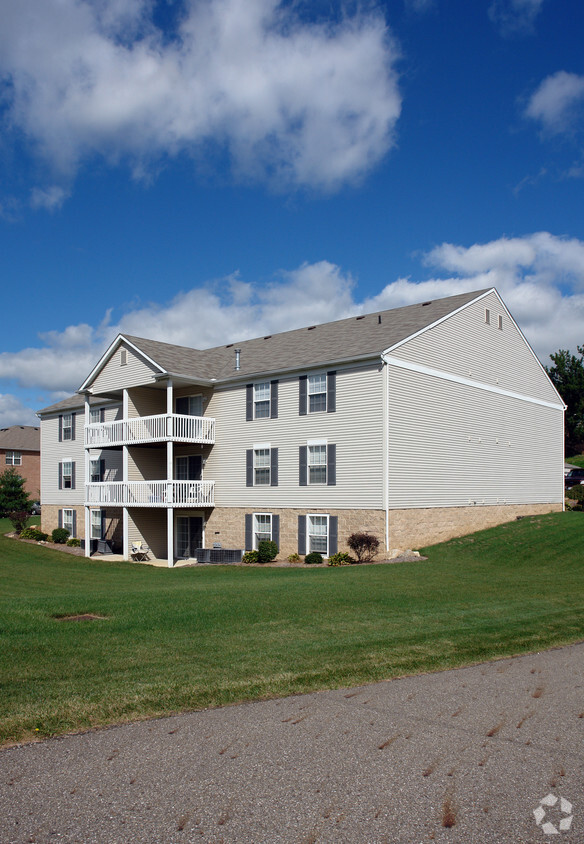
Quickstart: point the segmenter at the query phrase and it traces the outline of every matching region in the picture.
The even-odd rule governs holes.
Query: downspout
[[[382,355],[383,375],[383,387],[382,391],[383,397],[383,451],[382,455],[383,465],[383,505],[385,513],[385,543],[387,553],[390,549],[389,542],[389,367]]]

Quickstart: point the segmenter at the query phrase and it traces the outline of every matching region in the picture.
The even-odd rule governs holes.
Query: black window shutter
[[[59,509],[58,512],[58,526],[60,529],[63,525],[63,513],[62,509]]]
[[[299,446],[299,486],[307,486],[307,446]]]
[[[270,459],[270,486],[278,486],[278,448],[271,448]]]
[[[280,515],[272,515],[272,540],[278,547],[278,551],[280,548]]]
[[[188,415],[189,405],[189,401],[188,397],[178,397],[176,400],[176,413],[182,415]]]
[[[327,373],[327,412],[336,412],[336,371],[331,371]]]
[[[63,487],[62,465],[61,461],[58,464],[58,488],[60,491]]]
[[[246,387],[246,421],[250,421],[253,420],[253,408],[253,384],[247,384]]]
[[[270,400],[270,415],[272,419],[278,418],[278,380],[271,381]]]
[[[253,453],[253,449],[247,449],[246,452],[246,487],[253,487],[254,476]]]
[[[71,440],[75,440],[75,420],[76,414],[73,412],[71,415]]]
[[[245,550],[248,551],[253,549],[253,514],[245,514]]]
[[[329,516],[329,536],[328,540],[329,556],[338,553],[338,516]]]
[[[105,422],[105,408],[100,408],[100,422],[103,423]]]
[[[71,465],[72,466],[71,471],[71,489],[75,489],[76,487],[76,463],[74,460]]]
[[[99,464],[99,478],[100,482],[103,482],[105,478],[105,459],[100,459]]]
[[[63,416],[59,415],[58,439],[59,442],[62,442],[62,436],[63,420]]]
[[[307,415],[307,375],[303,375],[299,377],[299,415]]]
[[[75,538],[77,535],[77,511],[73,509],[72,514],[72,538]]]
[[[336,444],[328,444],[327,449],[327,485],[336,485]]]
[[[306,516],[298,515],[298,553],[302,555],[306,555]]]

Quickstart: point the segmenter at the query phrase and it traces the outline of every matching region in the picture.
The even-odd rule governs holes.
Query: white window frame
[[[92,483],[101,482],[101,473],[100,469],[101,465],[101,460],[98,458],[90,458],[90,482]],[[93,464],[97,464],[97,471],[94,471],[95,465]]]
[[[326,412],[328,396],[327,397],[328,381],[326,373],[314,373],[307,376],[307,409],[308,413]],[[324,381],[324,390],[322,387]],[[320,406],[312,406],[318,404]]]
[[[96,424],[100,423],[101,419],[101,408],[90,408],[90,424]]]
[[[102,540],[102,513],[101,509],[91,509],[90,514],[90,531],[91,539]]]
[[[309,513],[306,517],[306,531],[307,553],[315,551],[321,554],[324,558],[328,558],[329,554],[330,520],[329,514],[315,513]],[[322,524],[321,520],[324,520],[325,532],[316,532],[314,529],[316,526],[313,520],[319,520],[319,524]],[[325,536],[325,548],[322,547],[322,537]],[[314,547],[320,545],[321,547]]]
[[[271,408],[271,381],[263,381],[261,382],[254,383],[253,388],[254,419],[265,419],[270,418]],[[261,411],[259,414],[258,411],[261,407]]]
[[[259,542],[264,541],[264,537],[269,541],[271,541],[273,533],[273,520],[272,513],[253,513],[253,550],[258,550]],[[258,521],[260,518],[264,520],[269,520],[269,536],[267,531],[260,531]],[[262,539],[258,538],[258,534],[262,534]]]
[[[271,443],[265,443],[263,444],[255,444],[253,448],[253,486],[271,486]],[[265,478],[258,482],[258,477]]]
[[[5,452],[5,459],[6,465],[15,466],[22,466],[22,452],[13,450]]]
[[[307,441],[307,485],[327,485],[328,477],[328,452],[327,441]],[[321,473],[324,466],[324,479],[317,480],[313,480],[311,469],[315,470],[314,475]],[[319,459],[314,459],[318,453]],[[324,455],[324,462],[322,459]]]
[[[63,460],[62,463],[62,489],[73,489],[73,460]],[[66,473],[66,467],[70,467],[70,471]]]
[[[61,431],[62,437],[62,441],[71,441],[73,437],[73,413],[64,413],[62,417],[62,427]]]
[[[74,510],[71,508],[63,508],[62,513],[62,527],[69,531],[70,538],[74,538],[73,521],[73,514]],[[69,518],[67,514],[70,514],[70,518]]]

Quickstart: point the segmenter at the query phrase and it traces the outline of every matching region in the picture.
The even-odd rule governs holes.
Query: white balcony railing
[[[86,485],[86,505],[117,507],[148,507],[159,508],[192,506],[201,507],[214,507],[214,481],[175,481],[157,480],[155,481],[130,481],[90,483]]]
[[[162,414],[160,415],[146,416],[108,422],[87,424],[85,428],[85,447],[92,448],[125,445],[134,445],[169,441],[205,444],[215,444],[215,419],[210,417],[201,417],[176,414]]]

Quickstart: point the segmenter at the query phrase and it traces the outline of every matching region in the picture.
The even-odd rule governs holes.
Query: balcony
[[[213,445],[215,441],[215,418],[175,414],[161,414],[159,415],[138,417],[110,422],[86,424],[85,429],[85,448],[91,448],[128,445],[138,445],[170,441]]]
[[[214,507],[214,481],[175,481],[157,480],[155,481],[128,481],[91,483],[86,485],[86,505],[104,507],[145,507],[149,508]]]

